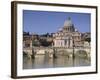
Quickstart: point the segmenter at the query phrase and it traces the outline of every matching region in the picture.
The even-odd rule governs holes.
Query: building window
[[[30,44],[25,44],[25,47],[30,47]]]
[[[67,43],[67,39],[65,39],[65,46]]]

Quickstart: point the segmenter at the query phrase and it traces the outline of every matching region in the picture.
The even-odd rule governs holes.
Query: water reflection
[[[23,69],[27,69],[42,68],[47,68],[62,67],[68,67],[83,66],[90,66],[91,65],[90,61],[91,62],[89,58],[85,57],[78,56],[76,55],[74,59],[71,57],[70,57],[63,55],[58,55],[57,58],[50,58],[48,54],[44,54],[46,55],[36,55],[35,58],[31,59],[33,58],[28,58],[25,54],[23,57]]]

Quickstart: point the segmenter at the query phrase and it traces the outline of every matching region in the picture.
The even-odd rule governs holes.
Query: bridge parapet
[[[86,55],[90,55],[91,48],[89,47],[73,47],[75,48],[71,47],[73,48],[59,47],[35,47],[31,48],[29,47],[27,48],[23,48],[24,53],[25,52],[29,55],[36,55],[43,54],[41,55],[50,54],[55,54],[53,53],[58,54],[61,52],[61,54],[67,54],[72,55],[73,54],[73,50],[74,48],[74,52],[76,55],[78,51],[84,51],[88,54]]]

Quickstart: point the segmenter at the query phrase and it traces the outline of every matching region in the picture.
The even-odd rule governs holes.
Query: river
[[[69,57],[64,55],[58,55],[57,58],[50,58],[49,56],[43,55],[38,55],[34,58],[28,58],[25,54],[23,57],[23,69],[35,69],[46,68],[50,68],[65,67],[75,67],[79,66],[77,67],[86,66],[90,66],[91,65],[91,61],[90,58],[86,57],[79,56],[75,56],[73,60],[73,57]]]

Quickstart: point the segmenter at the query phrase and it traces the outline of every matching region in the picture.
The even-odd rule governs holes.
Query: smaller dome
[[[75,28],[75,32],[78,32],[77,28],[76,30]]]
[[[60,27],[58,31],[62,31],[62,27],[61,29]]]

